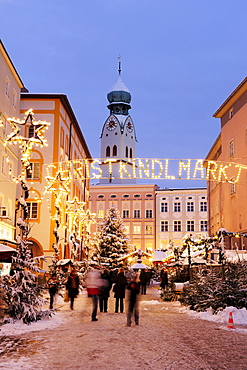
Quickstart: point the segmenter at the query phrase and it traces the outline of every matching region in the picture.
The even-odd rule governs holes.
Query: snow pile
[[[185,307],[179,308],[179,312],[188,314],[193,317],[205,320],[212,321],[219,323],[228,323],[229,315],[230,311],[232,313],[234,324],[239,325],[247,325],[247,312],[246,308],[238,309],[236,307],[230,306],[228,307],[227,307],[223,310],[218,312],[217,314],[213,314],[213,310],[210,308],[206,310],[208,311],[203,312],[199,312],[188,309],[190,308]]]
[[[29,332],[36,331],[53,328],[58,326],[64,323],[65,319],[64,315],[62,313],[58,313],[49,319],[43,319],[39,321],[34,322],[29,325],[25,324],[20,320],[17,320],[0,326],[0,337],[3,336],[20,335]]]
[[[161,303],[163,303],[157,300],[151,300],[149,301],[141,301],[142,304],[152,305],[156,305],[157,303],[157,305]]]

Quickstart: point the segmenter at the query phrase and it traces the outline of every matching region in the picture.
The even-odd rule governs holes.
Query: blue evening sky
[[[117,80],[118,56],[122,56],[122,79],[131,92],[132,98],[130,113],[134,122],[138,139],[137,156],[141,158],[205,158],[220,130],[220,121],[211,116],[227,97],[246,76],[247,66],[247,26],[246,22],[247,0],[69,0],[0,0],[1,24],[0,36],[20,76],[30,93],[62,93],[67,95],[84,135],[92,156],[98,159],[100,151],[100,136],[103,125],[108,115],[106,95]]]

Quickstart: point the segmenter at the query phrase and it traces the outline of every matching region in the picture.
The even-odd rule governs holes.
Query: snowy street
[[[49,369],[120,370],[144,369],[149,370],[178,370],[227,369],[236,370],[247,369],[247,331],[246,326],[236,324],[236,329],[227,329],[227,322],[221,323],[203,320],[193,317],[181,309],[179,302],[160,302],[158,286],[154,286],[147,289],[147,295],[142,295],[140,305],[140,325],[136,326],[126,327],[126,314],[114,313],[114,300],[111,296],[108,313],[98,313],[98,322],[91,322],[91,300],[84,292],[75,302],[75,309],[71,311],[68,303],[58,302],[56,306],[60,310],[49,322],[46,329],[33,331],[35,324],[25,326],[27,331],[23,334],[15,329],[13,324],[0,326],[1,353],[0,369],[8,370],[23,369]],[[43,329],[41,324],[37,323],[39,329]]]

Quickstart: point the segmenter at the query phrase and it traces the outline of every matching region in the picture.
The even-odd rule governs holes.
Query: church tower
[[[110,114],[104,124],[101,135],[101,163],[102,177],[99,182],[102,184],[135,184],[137,180],[133,179],[133,174],[136,169],[134,167],[133,158],[136,158],[136,139],[135,128],[131,117],[129,114],[131,98],[131,95],[128,89],[122,81],[121,72],[121,63],[119,61],[118,78],[116,83],[107,95],[109,105],[106,107],[110,110]]]

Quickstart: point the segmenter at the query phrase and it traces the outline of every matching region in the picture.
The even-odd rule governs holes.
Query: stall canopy
[[[16,250],[13,248],[6,246],[8,245],[0,244],[0,261],[5,261],[10,260],[12,256],[16,253]]]
[[[148,266],[142,263],[137,263],[135,264],[131,266],[129,266],[133,269],[144,269],[148,268]]]

